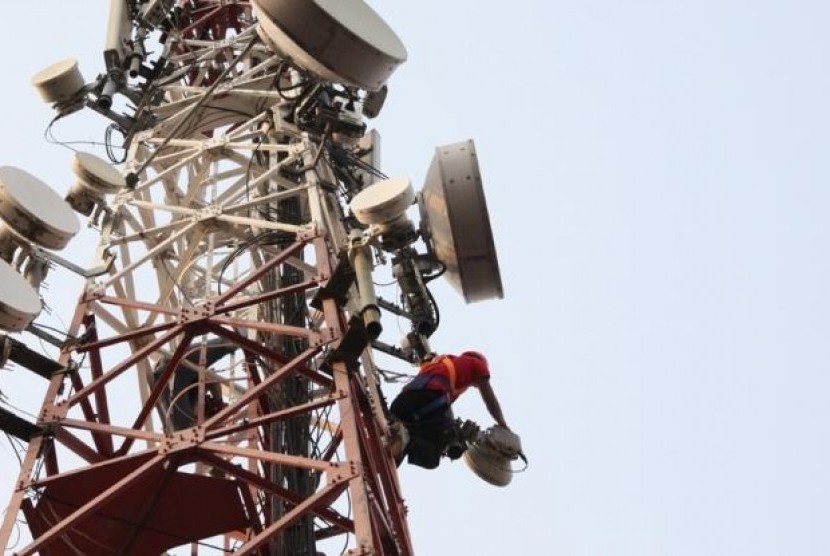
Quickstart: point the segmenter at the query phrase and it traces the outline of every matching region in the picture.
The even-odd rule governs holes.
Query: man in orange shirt
[[[508,428],[499,403],[489,381],[490,373],[486,358],[480,352],[466,351],[458,355],[435,356],[423,362],[417,376],[405,386],[390,406],[391,413],[405,425],[410,435],[410,440],[404,451],[397,455],[398,464],[408,455],[408,462],[428,469],[437,468],[443,453],[456,460],[463,453],[463,449],[447,450],[452,441],[456,423],[450,406],[470,385],[478,389],[488,411],[498,425]]]

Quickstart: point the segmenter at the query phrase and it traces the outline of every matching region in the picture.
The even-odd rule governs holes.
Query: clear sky
[[[490,357],[495,387],[510,425],[521,435],[531,466],[503,490],[484,484],[459,461],[431,472],[405,466],[401,472],[417,554],[548,554],[574,556],[754,556],[830,554],[830,453],[826,446],[830,424],[830,263],[825,245],[830,237],[830,75],[830,4],[816,0],[572,2],[520,0],[503,4],[469,0],[371,1],[408,47],[410,59],[391,79],[388,103],[375,123],[383,137],[383,170],[390,175],[407,175],[420,185],[435,146],[473,138],[478,149],[505,287],[505,300],[466,305],[447,285],[436,288],[443,323],[432,344],[442,352],[478,348]],[[87,79],[101,70],[106,1],[4,3],[0,163],[24,167],[64,194],[70,183],[70,151],[45,143],[42,133],[51,115],[29,86],[30,75],[59,58],[76,56]],[[36,410],[45,385],[20,379],[24,371],[0,372],[0,387],[18,407]],[[55,130],[62,139],[102,139],[105,122],[89,112]],[[0,443],[0,495],[7,497],[18,466],[6,441]],[[487,424],[484,405],[471,393],[457,405],[457,413]],[[67,282],[51,283],[46,300],[75,299],[78,289]],[[81,237],[66,253],[82,264],[90,255]],[[43,316],[43,323],[59,326],[58,316]]]

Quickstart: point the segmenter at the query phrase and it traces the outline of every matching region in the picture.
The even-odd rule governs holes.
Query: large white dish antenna
[[[32,79],[32,84],[46,103],[59,103],[71,99],[84,88],[84,81],[79,69],[77,60],[73,58],[68,58],[48,66],[36,74]]]
[[[9,331],[22,331],[35,319],[42,309],[41,299],[33,287],[5,261],[0,260],[0,328]]]
[[[66,202],[62,199],[46,184],[29,173],[15,167],[4,166],[0,168],[0,216],[12,231],[26,239],[48,249],[62,249],[78,233],[80,226],[78,219]]]
[[[422,217],[421,229],[435,256],[447,267],[445,277],[464,297],[467,303],[504,297],[496,251],[473,140],[462,142],[438,147],[429,168],[419,201]]]
[[[375,11],[362,0],[253,0],[252,5],[259,22],[258,32],[265,42],[306,69],[327,80],[356,86],[372,91],[379,90],[397,67],[407,59],[406,48],[395,33]]]

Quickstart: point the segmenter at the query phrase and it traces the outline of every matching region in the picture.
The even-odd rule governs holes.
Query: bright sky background
[[[417,554],[552,554],[572,556],[830,555],[830,406],[830,303],[828,254],[830,194],[830,62],[830,4],[816,0],[573,2],[519,0],[502,5],[474,0],[371,1],[408,47],[410,59],[392,78],[388,103],[376,124],[383,137],[383,171],[421,183],[435,146],[473,138],[478,149],[506,293],[505,300],[466,305],[450,287],[436,287],[443,323],[432,342],[439,351],[482,349],[491,361],[494,385],[511,426],[521,435],[531,466],[503,490],[484,484],[460,462],[446,462],[435,472],[403,466],[401,474]],[[46,143],[41,135],[51,115],[28,84],[32,74],[66,55],[77,57],[88,80],[101,70],[106,1],[4,2],[0,163],[26,168],[64,194],[70,183],[70,151]],[[46,389],[42,381],[21,382],[22,371],[0,371],[0,387],[15,405],[35,412]],[[55,131],[61,139],[102,139],[106,121],[86,112]],[[0,445],[0,495],[8,497],[17,465],[5,440]],[[485,408],[472,392],[457,404],[457,414],[488,424]],[[76,298],[78,287],[52,282],[46,302]],[[81,239],[64,253],[83,264],[91,257]],[[59,326],[57,318],[44,316],[42,322]]]

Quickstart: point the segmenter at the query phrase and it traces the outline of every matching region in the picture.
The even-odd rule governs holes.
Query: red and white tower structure
[[[456,223],[446,209],[459,201],[484,210],[483,200],[468,201],[481,188],[472,141],[448,146],[437,152],[432,181],[416,199],[431,226],[415,227],[404,213],[417,202],[408,180],[386,178],[379,170],[379,135],[366,124],[382,107],[387,80],[407,53],[393,32],[363,1],[215,0],[112,0],[104,56],[107,72],[87,83],[69,59],[36,75],[35,86],[61,117],[86,107],[105,115],[125,140],[125,159],[113,162],[82,152],[75,156],[72,170],[77,182],[64,201],[101,231],[92,260],[83,271],[52,253],[75,232],[68,223],[44,250],[25,237],[6,250],[9,266],[25,258],[29,285],[39,284],[37,269],[62,264],[85,275],[85,283],[57,360],[28,362],[49,381],[37,422],[15,428],[29,444],[0,532],[0,544],[7,546],[17,522],[25,522],[29,541],[15,548],[15,555],[161,554],[185,545],[191,554],[317,555],[331,546],[348,554],[413,554],[375,359],[379,351],[414,362],[438,322],[425,282],[444,271],[470,301],[502,296],[488,222],[480,247],[452,237],[454,225],[482,226],[481,222]],[[399,305],[376,298],[371,271],[390,257],[403,294]],[[381,341],[381,313],[389,310],[413,321],[407,346]],[[8,330],[23,330],[37,312],[24,308],[4,315]],[[472,189],[455,189],[457,201],[443,187],[464,174]],[[0,172],[0,185],[19,183],[17,174]],[[40,218],[42,228],[62,209],[55,207]],[[428,253],[417,253],[414,241],[428,242]],[[6,343],[23,354],[25,347],[8,338]]]

